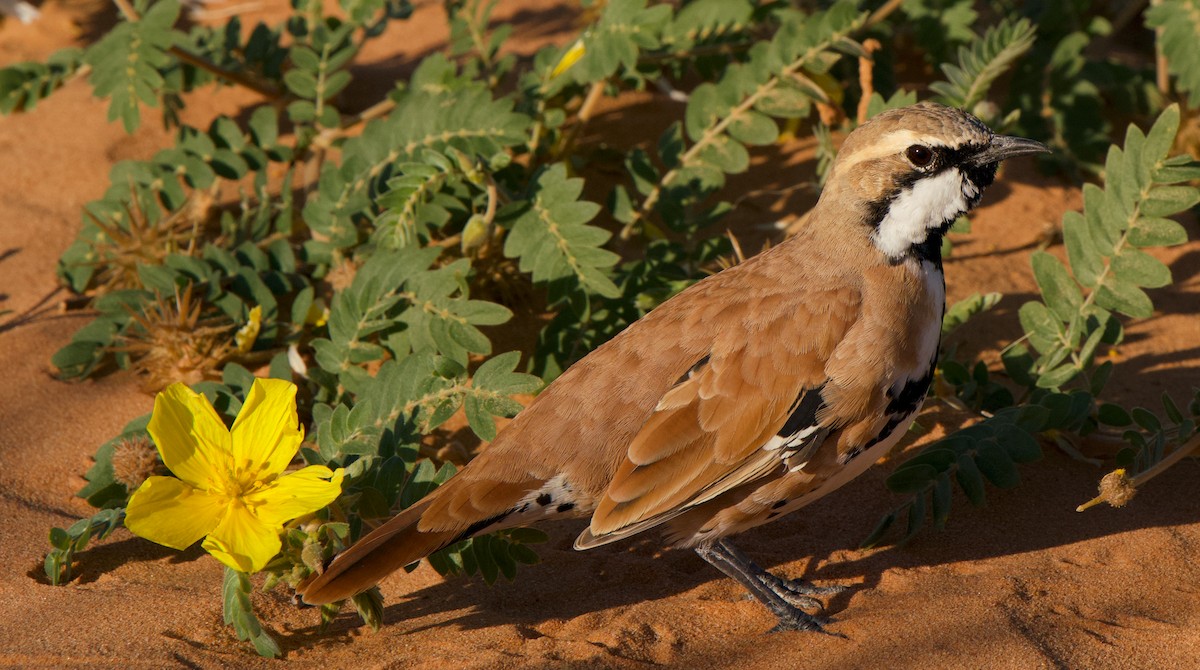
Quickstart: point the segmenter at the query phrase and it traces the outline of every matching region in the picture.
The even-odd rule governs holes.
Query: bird
[[[805,227],[774,247],[700,281],[672,297],[564,371],[503,429],[486,449],[448,481],[347,548],[296,589],[307,604],[336,603],[371,587],[388,574],[468,537],[553,519],[584,518],[590,520],[573,545],[585,551],[655,529],[667,545],[690,550],[742,585],[777,618],[776,630],[823,630],[828,620],[806,611],[822,605],[817,598],[840,590],[782,577],[763,569],[731,543],[730,537],[802,509],[856,478],[895,446],[914,419],[931,385],[938,355],[946,297],[940,243],[955,220],[978,203],[1004,159],[1050,151],[1039,141],[997,134],[970,113],[929,101],[880,113],[847,134]]]

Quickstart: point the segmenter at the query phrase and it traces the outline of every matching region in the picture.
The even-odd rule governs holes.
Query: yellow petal
[[[205,396],[191,390],[183,383],[174,383],[158,394],[148,429],[157,446],[164,462],[174,475],[195,487],[205,490],[219,490],[231,468],[229,432]]]
[[[249,311],[247,321],[235,334],[234,338],[239,352],[246,353],[252,349],[261,328],[262,309],[261,305],[257,305]]]
[[[196,489],[173,477],[151,476],[135,491],[126,508],[125,526],[136,535],[160,544],[181,550],[186,548],[214,530],[221,521],[228,504],[228,499]]]
[[[286,475],[260,490],[248,495],[244,499],[259,519],[266,523],[280,526],[287,521],[324,508],[336,499],[341,492],[341,485],[344,473],[340,467],[335,473],[325,466],[314,465]]]
[[[233,455],[236,471],[240,473],[257,473],[251,481],[261,481],[282,472],[296,454],[303,439],[303,433],[298,427],[298,419],[295,402],[296,386],[289,381],[259,378],[255,380],[231,430]],[[237,476],[246,483],[243,476]]]
[[[586,53],[586,46],[584,41],[581,37],[565,52],[553,69],[550,76],[551,79],[556,78],[571,67],[583,57]]]
[[[226,515],[220,524],[208,536],[202,545],[206,550],[224,564],[236,570],[247,573],[259,572],[280,550],[279,526],[266,524],[257,518],[239,501],[234,501],[229,507]]]

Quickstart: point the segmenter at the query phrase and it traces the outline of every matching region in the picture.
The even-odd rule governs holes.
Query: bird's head
[[[984,189],[994,181],[999,162],[1007,158],[1050,151],[1034,140],[997,135],[971,113],[927,102],[884,112],[859,127],[847,137],[833,165],[822,199],[830,197],[830,205],[840,210],[858,212],[874,245],[894,264],[909,259],[939,261],[941,239],[955,219],[978,203]]]

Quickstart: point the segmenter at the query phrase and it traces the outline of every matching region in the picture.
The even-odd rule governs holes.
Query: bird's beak
[[[1006,159],[1018,156],[1041,153],[1050,153],[1050,149],[1042,143],[1029,139],[1011,136],[996,135],[985,149],[970,159],[971,164],[978,166],[994,164]]]

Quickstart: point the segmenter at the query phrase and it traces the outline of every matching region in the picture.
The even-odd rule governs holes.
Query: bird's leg
[[[808,614],[791,601],[798,594],[790,594],[792,598],[784,597],[777,588],[768,585],[768,580],[762,576],[773,577],[734,548],[731,552],[729,543],[720,541],[709,546],[695,548],[696,553],[712,565],[740,583],[778,618],[779,622],[771,631],[792,630],[807,630],[824,632],[823,625],[829,621]]]
[[[787,579],[776,575],[759,567],[739,549],[726,540],[721,540],[716,543],[731,557],[750,568],[763,584],[781,597],[795,605],[802,607],[824,609],[824,604],[812,596],[830,596],[844,592],[847,587],[838,585],[820,587],[801,579]]]

